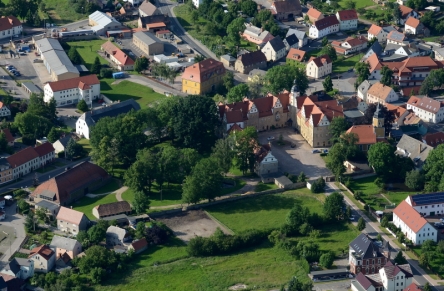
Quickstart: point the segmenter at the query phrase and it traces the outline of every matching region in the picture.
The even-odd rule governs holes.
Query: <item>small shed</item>
[[[156,37],[161,38],[167,39],[171,38],[172,34],[171,31],[167,30],[160,30],[156,32]]]
[[[229,67],[229,66],[233,67],[235,62],[236,62],[236,59],[233,57],[227,54],[226,55],[222,55],[220,58],[220,60],[224,65],[225,66]]]
[[[30,82],[23,82],[22,84],[22,88],[30,95],[34,93],[38,95],[43,91],[39,89],[34,83]]]
[[[293,184],[293,182],[287,177],[283,175],[283,176],[278,177],[274,179],[276,185],[281,189],[285,189],[290,188]]]

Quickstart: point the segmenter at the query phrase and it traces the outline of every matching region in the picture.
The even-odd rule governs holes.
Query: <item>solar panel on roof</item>
[[[437,193],[420,194],[414,195],[412,197],[413,202],[417,205],[434,204],[444,203],[444,192],[439,192]]]

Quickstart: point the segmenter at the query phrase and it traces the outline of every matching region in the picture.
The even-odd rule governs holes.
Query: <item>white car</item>
[[[271,136],[267,138],[268,141],[276,139],[272,136]]]

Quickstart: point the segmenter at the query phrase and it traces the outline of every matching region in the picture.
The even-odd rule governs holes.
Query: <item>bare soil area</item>
[[[190,240],[190,239],[196,236],[207,237],[211,236],[219,226],[226,234],[231,233],[218,223],[210,218],[204,211],[200,210],[192,210],[177,215],[158,218],[157,220],[165,223],[168,227],[172,229],[176,236],[181,239],[187,244]]]

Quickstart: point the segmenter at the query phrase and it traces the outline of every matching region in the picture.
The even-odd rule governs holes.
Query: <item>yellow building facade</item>
[[[219,85],[222,84],[222,79],[225,74],[225,69],[222,63],[213,59],[207,59],[186,68],[182,76],[182,92],[195,95],[204,94],[211,92],[216,90]]]

